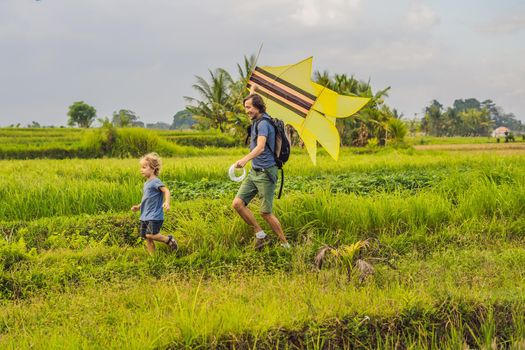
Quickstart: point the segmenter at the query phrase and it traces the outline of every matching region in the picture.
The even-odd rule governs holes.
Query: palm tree
[[[244,58],[243,65],[237,64],[238,72],[240,77],[240,81],[244,82],[244,86],[246,86],[249,77],[256,64],[256,56],[253,54],[249,56],[250,57],[244,56]]]
[[[321,73],[320,71],[315,71],[314,74],[314,81],[319,84],[327,87],[331,89],[332,89],[331,82],[332,84],[331,80],[328,70],[327,72],[326,70]]]
[[[370,137],[376,136],[379,140],[379,144],[384,146],[387,130],[387,126],[386,122],[390,117],[380,110],[384,103],[384,97],[388,97],[389,87],[379,91],[374,94],[370,82],[359,81],[353,76],[348,77],[346,74],[337,74],[332,78],[328,71],[314,71],[314,81],[340,94],[359,97],[371,98],[367,105],[356,114],[354,118],[337,119],[337,127],[340,133],[342,144],[348,144],[352,143],[361,146],[367,145],[363,137],[366,133]]]
[[[200,76],[196,76],[197,83],[192,86],[199,93],[201,100],[191,97],[183,97],[191,104],[186,106],[186,109],[192,113],[200,123],[219,129],[222,133],[226,130],[229,118],[235,106],[235,102],[231,94],[234,83],[230,75],[226,70],[220,68],[212,72],[210,69],[210,83]]]
[[[397,118],[390,118],[387,124],[387,128],[388,132],[390,138],[396,142],[402,142],[407,133],[407,127],[405,123],[404,122]]]

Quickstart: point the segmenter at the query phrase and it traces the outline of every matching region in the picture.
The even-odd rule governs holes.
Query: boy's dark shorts
[[[141,219],[140,224],[140,234],[143,239],[146,239],[145,235],[148,234],[158,234],[160,231],[163,225],[164,220],[154,220],[142,221]]]

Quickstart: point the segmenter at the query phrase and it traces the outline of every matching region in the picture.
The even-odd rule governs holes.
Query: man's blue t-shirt
[[[140,221],[159,220],[164,220],[164,216],[162,204],[163,204],[163,192],[159,189],[165,186],[159,178],[155,178],[145,182],[143,189],[143,194],[140,207],[141,212]]]
[[[274,155],[271,149],[275,149],[275,129],[271,124],[269,120],[269,116],[267,114],[263,114],[262,118],[252,124],[251,135],[250,150],[253,150],[257,146],[256,134],[255,129],[257,124],[257,136],[264,136],[267,138],[264,150],[259,156],[255,157],[252,161],[252,168],[259,168],[266,169],[276,165]]]

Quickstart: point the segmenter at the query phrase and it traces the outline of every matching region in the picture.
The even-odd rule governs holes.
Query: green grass
[[[426,188],[437,188],[442,181],[448,182],[441,189],[452,194],[458,189],[463,191],[463,186],[470,186],[472,181],[516,181],[523,184],[525,169],[522,155],[507,155],[503,157],[496,154],[458,155],[451,159],[446,152],[430,152],[420,155],[409,151],[384,151],[373,155],[354,155],[345,150],[339,162],[335,162],[325,155],[320,155],[317,167],[310,164],[306,154],[298,152],[293,155],[285,170],[285,197],[293,193],[314,193],[326,191],[333,193],[352,193],[363,195],[370,193],[410,190],[416,191]],[[0,203],[0,220],[29,220],[41,217],[118,212],[125,211],[140,200],[143,180],[138,173],[138,159],[65,160],[0,161],[0,196],[5,199]],[[232,149],[219,156],[187,158],[164,158],[161,178],[170,188],[175,201],[203,198],[232,197],[238,187],[227,178],[227,168],[243,155],[242,150]],[[505,189],[501,187],[496,194],[501,195]],[[496,188],[488,188],[489,193]]]
[[[230,206],[238,185],[226,178],[227,168],[247,151],[235,148],[193,157],[165,157],[161,178],[168,184],[173,195],[172,207],[166,218],[164,233],[174,233],[181,246],[175,255],[159,244],[157,255],[149,258],[137,234],[137,216],[128,209],[140,200],[143,181],[138,174],[138,159],[56,160],[0,160],[0,231],[4,237],[0,244],[0,348],[329,348],[488,348],[493,347],[520,348],[525,340],[525,216],[525,155],[519,151],[455,152],[446,151],[382,150],[372,154],[356,154],[350,149],[343,149],[339,163],[320,152],[317,166],[311,165],[305,152],[296,148],[287,166],[284,198],[275,201],[276,212],[293,247],[290,251],[280,248],[273,234],[270,247],[258,253],[252,247],[253,234]],[[313,257],[324,244],[338,246],[373,237],[383,245],[376,253],[396,266],[397,270],[375,263],[376,273],[359,286],[356,275],[348,281],[344,270],[332,260],[320,273],[314,270]]]
[[[515,268],[505,266],[492,271],[491,266],[506,260],[506,256],[485,253],[482,266],[475,271],[460,263],[461,259],[477,256],[474,251],[472,255],[454,257],[452,262],[459,266],[447,274],[459,274],[462,280],[441,279],[441,258],[416,266],[402,265],[399,272],[381,271],[381,284],[371,282],[359,287],[346,283],[346,278],[334,271],[317,274],[258,274],[253,276],[241,274],[228,278],[180,277],[176,275],[160,279],[144,278],[127,282],[94,284],[79,290],[70,290],[7,306],[0,311],[3,327],[2,341],[5,347],[70,348],[84,347],[117,348],[124,346],[134,348],[197,347],[224,346],[229,343],[266,347],[288,347],[293,334],[299,344],[312,346],[319,342],[389,348],[388,343],[397,341],[406,346],[439,348],[446,342],[460,347],[466,340],[472,346],[480,347],[494,343],[502,345],[525,337],[523,325],[524,284],[500,283],[518,278]],[[333,332],[339,328],[340,334]]]
[[[239,145],[241,141],[231,136],[214,132],[194,132],[153,130],[140,128],[123,128],[113,129],[117,137],[107,150],[107,135],[108,129],[101,128],[85,129],[63,128],[18,128],[0,128],[0,159],[40,159],[101,158],[105,156],[118,157],[135,157],[153,150],[169,155],[185,156],[214,155],[221,153],[220,147],[234,147]]]
[[[419,136],[405,136],[405,142],[410,145],[437,145],[446,144],[450,145],[457,144],[482,144],[497,143],[497,138],[493,137],[461,137],[457,136],[451,137],[420,136]],[[515,137],[516,141],[515,142],[523,141],[521,137],[517,136],[519,137]],[[504,143],[506,137],[500,137],[500,143]]]

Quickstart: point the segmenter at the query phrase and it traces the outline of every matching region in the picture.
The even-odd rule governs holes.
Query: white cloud
[[[357,64],[370,67],[380,67],[384,70],[401,71],[412,71],[423,68],[427,65],[431,64],[436,58],[439,51],[438,47],[433,46],[429,43],[420,43],[408,40],[401,39],[396,41],[382,42],[369,46],[362,50],[351,53],[350,58]]]
[[[495,35],[506,34],[514,34],[519,32],[525,30],[525,15],[514,15],[514,16],[502,18],[502,17],[495,19],[491,22],[480,26],[479,31],[484,34],[491,34]]]
[[[438,24],[440,20],[437,14],[429,7],[425,5],[419,1],[412,1],[408,12],[405,18],[406,22],[406,26],[410,29],[415,31],[422,30],[432,27]]]
[[[317,26],[321,25],[326,26],[331,26],[345,23],[349,23],[352,18],[360,10],[361,0],[298,0],[298,9],[290,15],[291,19],[305,26]]]

